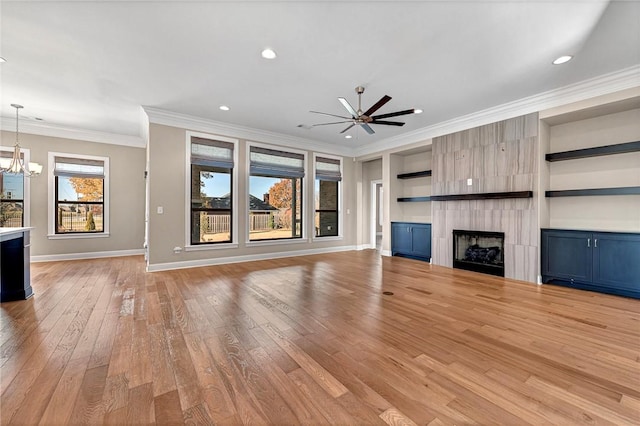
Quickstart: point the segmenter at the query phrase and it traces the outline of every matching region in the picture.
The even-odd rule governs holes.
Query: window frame
[[[343,157],[334,155],[318,153],[314,152],[312,157],[313,159],[312,163],[313,173],[313,220],[310,222],[313,229],[312,236],[312,241],[316,242],[323,241],[335,241],[343,239],[343,224],[344,220],[343,213],[343,188],[342,181],[344,178],[344,162]],[[317,159],[318,157],[336,160],[340,162],[340,170],[341,180],[338,181],[337,206],[338,234],[334,236],[316,236],[315,227],[315,214],[317,211],[315,208],[315,200],[317,195],[316,190],[316,171]]]
[[[308,151],[282,146],[248,141],[246,145],[245,165],[246,169],[246,185],[245,200],[246,204],[245,219],[245,243],[246,247],[257,246],[308,243],[307,230],[305,223],[308,217],[308,213],[307,188],[304,187],[308,177]],[[304,177],[301,178],[301,194],[300,201],[302,202],[301,217],[302,222],[301,227],[301,236],[293,238],[265,239],[263,240],[250,240],[250,206],[249,206],[251,171],[251,147],[287,152],[294,154],[299,154],[303,156]]]
[[[95,238],[108,238],[110,235],[110,195],[110,161],[109,157],[71,153],[53,152],[49,152],[48,155],[48,226],[48,239],[72,239]],[[103,176],[103,199],[102,203],[103,209],[103,230],[96,232],[79,232],[57,233],[56,219],[57,215],[58,194],[57,179],[55,172],[56,157],[62,157],[83,160],[103,161],[104,178]]]
[[[22,178],[23,180],[23,200],[22,198],[23,208],[22,227],[30,227],[30,182],[30,178],[25,178],[23,174]],[[21,146],[20,151],[25,165],[30,163],[30,150],[27,148],[22,148]],[[15,148],[12,146],[0,146],[0,151],[7,152],[11,154],[13,153]],[[17,200],[10,200],[15,202]]]
[[[238,154],[238,148],[239,144],[237,139],[206,133],[191,131],[186,131],[185,144],[185,162],[184,189],[185,197],[184,236],[185,240],[184,251],[197,251],[236,248],[238,247],[238,195]],[[233,167],[230,174],[231,184],[231,210],[230,214],[231,228],[231,234],[232,238],[231,242],[206,242],[195,244],[191,244],[191,214],[192,210],[191,201],[191,175],[192,171],[191,152],[191,142],[193,137],[229,143],[233,143]]]

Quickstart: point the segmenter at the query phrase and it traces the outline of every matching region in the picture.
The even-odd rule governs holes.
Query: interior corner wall
[[[164,269],[211,264],[218,262],[231,262],[238,259],[245,260],[274,257],[274,256],[337,250],[347,247],[354,248],[356,243],[356,197],[355,166],[351,157],[343,157],[342,204],[343,235],[342,239],[329,238],[325,240],[312,238],[310,220],[313,211],[312,198],[314,181],[312,174],[312,151],[307,151],[307,175],[304,182],[305,193],[304,200],[307,204],[305,220],[306,240],[277,241],[260,244],[247,245],[247,215],[248,203],[247,196],[248,174],[246,157],[248,141],[239,138],[238,149],[238,164],[235,165],[238,179],[238,211],[236,217],[238,224],[237,248],[208,249],[193,251],[185,251],[185,227],[188,219],[185,215],[186,143],[186,129],[152,123],[150,127],[148,148],[149,164],[149,201],[148,264],[150,270]],[[163,207],[163,214],[157,214],[159,205]],[[175,247],[182,248],[179,253],[174,252]],[[234,135],[219,135],[233,139]]]
[[[145,160],[145,149],[140,148],[37,135],[25,133],[20,133],[21,146],[30,150],[30,161],[44,165],[41,176],[30,178],[30,226],[35,227],[31,231],[31,258],[39,256],[87,255],[93,253],[142,250],[144,238],[144,222],[145,184],[144,180]],[[48,168],[48,152],[57,152],[82,155],[109,156],[110,162],[109,178],[110,182],[109,205],[110,237],[58,239],[53,240],[48,238],[48,199],[54,195],[48,193],[48,177],[54,172]],[[2,132],[3,145],[7,145],[5,141],[13,141],[15,136],[14,132]]]
[[[533,191],[538,177],[538,113],[522,116],[433,139],[432,195],[517,191]],[[532,282],[537,282],[539,234],[537,193],[533,198],[459,201],[432,201],[433,213],[432,236],[432,260],[434,264],[453,267],[453,229],[505,232],[505,277]],[[472,186],[467,185],[468,178],[472,178]]]

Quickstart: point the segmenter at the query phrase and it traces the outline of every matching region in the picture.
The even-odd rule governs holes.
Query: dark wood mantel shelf
[[[462,194],[440,195],[431,195],[431,201],[444,201],[467,200],[478,200],[501,199],[524,198],[533,198],[533,191],[513,191],[511,192],[478,193]]]

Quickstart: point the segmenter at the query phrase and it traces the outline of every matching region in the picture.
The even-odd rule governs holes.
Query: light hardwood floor
[[[33,299],[1,304],[1,422],[21,424],[212,424],[345,425],[480,424],[640,424],[640,301],[552,286],[540,286],[435,266],[403,258],[383,258],[368,250],[145,274],[142,257],[32,264]]]

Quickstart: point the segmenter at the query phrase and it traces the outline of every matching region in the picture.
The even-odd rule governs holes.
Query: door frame
[[[370,247],[376,250],[377,232],[376,219],[378,216],[378,212],[376,208],[376,200],[378,196],[377,185],[381,185],[381,190],[384,191],[383,182],[380,178],[379,180],[371,180],[370,201]],[[385,197],[380,197],[380,210],[383,211],[383,198]],[[384,239],[384,233],[383,236]]]

